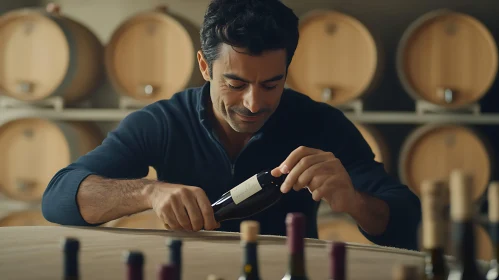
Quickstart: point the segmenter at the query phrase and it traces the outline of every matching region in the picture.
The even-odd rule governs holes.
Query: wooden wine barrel
[[[151,166],[150,165],[148,175],[146,177],[147,179],[156,180],[158,179],[156,170]]]
[[[0,17],[0,70],[0,93],[22,101],[36,101],[55,96],[61,96],[66,103],[72,103],[82,100],[90,95],[99,85],[105,75],[103,58],[104,48],[98,38],[84,25],[60,13],[58,5],[48,4],[47,11],[31,8],[26,8],[10,11]]]
[[[378,41],[364,25],[357,19],[346,14],[331,10],[327,11],[313,11],[301,18],[299,28],[300,36],[297,48],[290,66],[287,81],[287,86],[308,95],[315,100],[333,105],[343,104],[366,95],[377,85],[382,69],[382,55]]]
[[[46,220],[43,216],[40,210],[23,210],[21,211],[17,211],[5,216],[0,219],[0,227],[17,226],[53,226],[57,225]]]
[[[359,230],[357,225],[351,218],[340,215],[331,214],[330,217],[324,218],[318,220],[318,238],[322,240],[336,241],[340,241],[352,243],[367,244],[374,244],[366,238]]]
[[[109,224],[110,227],[123,228],[147,229],[165,229],[165,225],[152,209],[142,212],[132,215],[123,217],[114,221],[114,222]]]
[[[223,279],[236,279],[241,272],[243,257],[243,250],[241,246],[241,238],[238,233],[205,231],[197,232],[175,232],[164,230],[147,230],[57,226],[59,227],[10,227],[0,228],[0,246],[6,253],[0,255],[1,273],[16,279],[58,279],[63,269],[61,239],[65,237],[74,237],[80,241],[79,263],[81,279],[122,279],[127,270],[122,257],[125,250],[139,250],[145,255],[144,272],[146,279],[156,279],[158,266],[168,260],[168,249],[165,243],[167,237],[181,238],[183,242],[182,251],[182,265],[187,269],[182,269],[182,279],[204,279],[212,273]],[[424,263],[424,255],[420,252],[363,244],[347,244],[347,279],[359,279],[384,280],[391,279],[392,269],[399,264],[417,265],[422,270]],[[267,279],[282,279],[287,270],[289,261],[289,250],[284,236],[271,236],[259,235],[258,240],[259,244],[258,251],[260,277]],[[309,279],[329,279],[329,263],[327,241],[308,239],[304,241],[305,251],[305,266]],[[485,267],[484,262],[479,262],[480,267]],[[19,264],[29,264],[29,269]],[[25,248],[29,248],[31,253],[27,254]]]
[[[472,188],[473,199],[476,201],[482,197],[486,189],[491,177],[491,171],[494,164],[491,152],[491,147],[486,138],[477,131],[469,127],[450,124],[428,124],[415,129],[407,138],[402,146],[399,162],[399,176],[402,182],[406,184],[415,194],[419,195],[419,188],[423,180],[427,179],[434,180],[442,180],[447,181],[450,172],[454,169],[460,169],[469,174],[473,177]]]
[[[371,125],[366,124],[354,123],[354,124],[360,132],[373,151],[375,156],[375,160],[379,162],[384,164],[385,170],[389,171],[390,167],[390,153],[384,138],[381,133],[377,130]]]
[[[477,19],[469,15],[448,10],[437,10],[423,15],[408,27],[400,42],[397,53],[397,72],[403,86],[410,96],[416,100],[422,100],[448,108],[455,108],[476,102],[484,96],[492,85],[496,76],[498,67],[498,50],[494,38],[486,26]]]
[[[199,30],[186,20],[172,13],[167,12],[165,7],[161,6],[154,10],[142,12],[134,15],[122,23],[113,33],[109,43],[106,48],[106,55],[105,59],[107,72],[113,85],[120,93],[141,101],[155,101],[169,98],[175,93],[187,87],[201,85],[203,81],[195,54],[200,48]]]
[[[0,127],[0,192],[13,199],[25,201],[39,201],[50,180],[58,171],[99,145],[103,138],[99,130],[94,126],[88,123],[52,121],[38,118],[25,118],[11,121]]]

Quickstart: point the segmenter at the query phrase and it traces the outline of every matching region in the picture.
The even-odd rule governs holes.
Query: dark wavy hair
[[[258,55],[267,50],[285,49],[287,56],[287,68],[291,62],[298,43],[299,36],[298,27],[298,18],[293,11],[278,0],[213,0],[209,5],[204,17],[203,24],[200,31],[201,47],[204,56],[207,61],[211,79],[213,61],[218,58],[220,44],[225,43],[234,47],[238,47],[247,49],[250,55]]]

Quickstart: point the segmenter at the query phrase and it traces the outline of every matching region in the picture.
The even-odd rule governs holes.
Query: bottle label
[[[259,182],[258,183],[257,175],[253,175],[253,176],[249,178],[243,182],[239,185],[235,187],[230,190],[231,196],[235,204],[238,204],[246,199],[250,197],[262,189],[262,188]]]

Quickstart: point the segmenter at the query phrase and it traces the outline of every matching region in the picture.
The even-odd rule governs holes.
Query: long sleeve
[[[382,163],[379,163],[374,160],[374,155],[368,144],[351,121],[346,118],[341,112],[336,111],[333,115],[334,122],[327,124],[324,133],[326,136],[324,146],[330,148],[341,161],[350,176],[354,187],[359,191],[380,199],[387,203],[389,210],[389,219],[388,224],[384,233],[378,236],[374,236],[367,233],[359,227],[359,229],[364,236],[375,244],[414,250],[418,250],[418,238],[417,234],[421,216],[421,207],[419,199],[407,186],[403,184],[386,172]]]
[[[100,145],[68,166],[58,171],[49,182],[42,199],[42,211],[44,216],[48,221],[64,225],[89,225],[81,216],[76,198],[80,184],[87,176],[94,174],[109,178],[133,179],[145,177],[148,172],[148,167],[156,164],[156,156],[164,147],[166,132],[163,125],[151,111],[150,106],[127,115],[114,131],[110,132]]]

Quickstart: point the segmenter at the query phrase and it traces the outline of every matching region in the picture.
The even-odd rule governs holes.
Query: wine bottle
[[[337,241],[328,243],[329,256],[330,260],[330,275],[329,280],[346,280],[346,244],[343,242]]]
[[[216,202],[212,204],[215,216],[215,220],[218,222],[234,219],[240,219],[248,217],[258,213],[268,208],[277,202],[278,202],[282,195],[280,188],[287,175],[283,175],[279,177],[275,177],[271,175],[270,170],[266,170],[254,175],[224,194]]]
[[[244,221],[240,224],[241,236],[241,241],[243,248],[244,252],[244,256],[243,267],[242,272],[238,280],[260,280],[258,261],[257,248],[257,239],[259,232],[259,223],[255,221]]]
[[[80,243],[78,239],[71,237],[67,237],[62,240],[61,245],[63,252],[63,267],[64,265],[63,278],[65,280],[79,280],[79,269],[78,256],[80,247]]]
[[[169,238],[166,243],[169,248],[169,263],[175,265],[175,269],[179,270],[177,271],[175,280],[180,280],[182,277],[182,240],[173,238]]]
[[[288,269],[282,280],[308,280],[305,265],[305,261],[304,242],[306,223],[305,216],[301,213],[289,213],[286,218],[287,234],[287,242],[289,253]]]
[[[397,264],[393,266],[392,273],[392,279],[395,280],[417,280],[421,279],[421,272],[418,266],[409,264]]]
[[[499,269],[498,265],[499,249],[499,181],[495,182],[491,182],[488,189],[488,207],[489,229],[490,235],[494,248],[494,257],[490,263],[490,268],[486,276],[486,280],[499,280]]]
[[[471,178],[459,170],[453,170],[450,175],[449,188],[450,186],[450,205],[452,224],[452,236],[456,257],[456,263],[451,270],[449,274],[448,280],[481,280],[485,279],[479,270],[476,261],[475,231],[473,218],[471,186],[470,181]]]
[[[428,180],[424,180],[421,185],[422,222],[423,238],[423,246],[426,253],[425,258],[425,264],[424,279],[429,280],[447,280],[448,274],[448,268],[444,256],[444,243],[445,237],[443,229],[446,224],[445,213],[445,204],[448,199],[448,188],[444,181]]]
[[[159,266],[158,275],[158,280],[176,280],[177,278],[178,269],[177,268],[175,264],[171,263],[166,263],[168,264],[162,264]]]
[[[142,280],[143,278],[143,271],[144,261],[145,261],[143,253],[139,251],[127,251],[123,253],[125,261],[125,262],[127,266],[127,279],[130,280]]]

